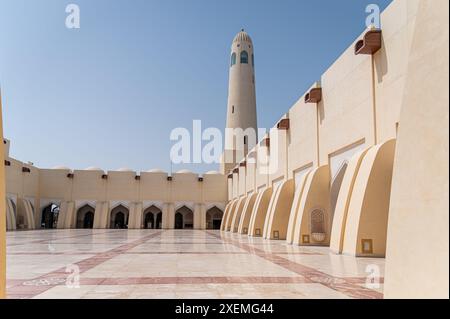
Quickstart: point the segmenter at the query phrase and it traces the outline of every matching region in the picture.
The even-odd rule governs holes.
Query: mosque
[[[200,175],[184,170],[172,174],[156,169],[145,172],[136,172],[126,168],[106,172],[99,168],[91,167],[84,170],[74,170],[62,166],[51,169],[39,168],[9,157],[10,142],[4,138],[4,166],[0,172],[6,183],[4,208],[6,225],[0,223],[1,229],[13,230],[94,228],[161,229],[219,229],[224,234],[230,233],[285,242],[289,245],[312,246],[327,246],[332,253],[360,257],[386,257],[385,297],[448,297],[448,102],[448,0],[395,0],[381,15],[381,29],[369,28],[362,33],[328,69],[319,79],[310,79],[313,84],[258,143],[252,146],[247,135],[239,142],[235,136],[227,135],[220,172],[213,171]],[[229,68],[229,89],[226,128],[257,129],[254,48],[250,35],[243,30],[232,41]],[[263,168],[259,157],[265,157],[275,164],[268,170]],[[243,147],[242,156],[238,155],[239,143]],[[5,259],[4,251],[0,250],[0,258]]]

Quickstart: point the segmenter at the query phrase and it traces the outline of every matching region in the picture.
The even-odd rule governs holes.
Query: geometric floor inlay
[[[382,298],[384,267],[384,259],[372,258],[359,258],[332,254],[327,247],[304,247],[287,244],[283,241],[270,241],[237,234],[198,230],[41,230],[7,232],[7,292],[8,298],[169,298],[291,298]]]

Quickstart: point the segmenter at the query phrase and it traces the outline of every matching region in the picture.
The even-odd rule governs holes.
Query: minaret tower
[[[234,129],[240,128],[245,131],[250,128],[254,129],[255,134],[257,134],[256,93],[255,95],[255,71],[254,50],[252,41],[249,35],[242,29],[235,37],[231,46],[229,80],[229,84],[226,129]],[[244,140],[238,141],[235,135],[229,134],[230,130],[227,130],[225,137],[225,147],[223,159],[222,169],[224,173],[228,173],[236,164],[242,160],[242,153],[236,153],[237,147],[244,144],[243,157],[248,153],[250,143],[251,147],[257,140],[257,136],[255,136],[256,140],[252,141],[250,137],[238,137]]]

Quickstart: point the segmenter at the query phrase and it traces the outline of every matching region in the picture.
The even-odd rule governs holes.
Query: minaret
[[[231,48],[230,60],[229,85],[226,129],[235,129],[240,128],[245,131],[245,129],[253,128],[256,136],[257,132],[256,96],[255,91],[254,50],[252,41],[249,35],[243,29],[234,38]],[[249,149],[249,144],[251,148],[257,142],[257,135],[253,141],[248,137],[240,136],[238,142],[235,135],[229,134],[230,130],[227,130],[225,137],[225,147],[223,159],[222,169],[224,173],[228,173],[236,164],[242,160],[242,155],[245,156]],[[236,153],[237,147],[244,145],[243,153]]]

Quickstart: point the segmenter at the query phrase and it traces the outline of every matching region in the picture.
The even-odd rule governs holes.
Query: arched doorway
[[[144,216],[143,227],[145,229],[158,229],[162,228],[162,214],[161,210],[157,207],[153,205],[152,205],[145,210],[143,216]]]
[[[220,228],[223,216],[223,211],[218,208],[214,206],[206,212],[206,229],[210,229],[219,230]]]
[[[336,174],[333,178],[331,184],[330,193],[331,215],[330,222],[332,225],[334,217],[334,213],[336,208],[337,201],[342,183],[348,166],[348,162],[346,160],[341,166]]]
[[[118,212],[115,216],[114,222],[115,228],[120,229],[124,229],[125,227],[125,214],[121,212]]]
[[[86,229],[91,229],[93,228],[94,220],[94,213],[92,212],[87,212],[84,218],[83,227]]]
[[[94,225],[95,208],[89,205],[86,205],[78,209],[77,214],[77,223],[76,228],[81,229],[92,229]]]
[[[184,224],[183,221],[183,216],[182,214],[177,212],[175,215],[175,224],[174,228],[177,229],[183,229]]]
[[[122,205],[119,205],[112,210],[110,216],[110,228],[115,229],[128,229],[129,209]]]
[[[154,220],[154,216],[152,212],[148,212],[147,214],[146,212],[144,224],[144,229],[154,229],[155,227]]]
[[[193,229],[194,222],[194,218],[193,211],[189,208],[185,206],[183,206],[176,211],[175,218],[175,223],[174,228],[177,229]]]
[[[42,212],[41,223],[41,228],[48,229],[52,229],[57,228],[58,214],[59,216],[60,207],[57,205],[52,203],[45,207]]]

